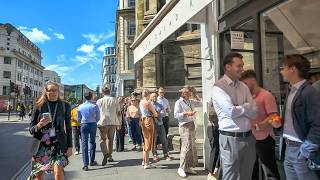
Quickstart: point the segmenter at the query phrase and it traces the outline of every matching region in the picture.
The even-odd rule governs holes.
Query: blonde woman
[[[45,86],[43,90],[42,95],[36,103],[36,109],[34,112],[33,117],[30,124],[30,132],[34,138],[40,140],[40,145],[36,153],[32,159],[32,171],[31,175],[29,179],[36,179],[43,180],[44,178],[45,172],[52,171],[53,169],[55,180],[64,180],[64,168],[68,163],[68,159],[72,154],[72,138],[71,115],[71,107],[67,102],[63,101],[59,98],[59,84],[52,82],[48,82]]]
[[[186,173],[192,174],[196,174],[196,172],[190,168],[197,165],[197,156],[195,144],[195,118],[194,116],[196,112],[194,108],[202,105],[202,104],[198,95],[197,96],[194,87],[187,86],[180,90],[181,94],[180,99],[176,101],[174,111],[174,117],[178,120],[179,126],[179,130],[181,141],[180,164],[177,174],[181,177],[187,177]]]
[[[141,117],[140,108],[139,110],[138,101],[133,95],[130,100],[129,107],[128,105],[127,112],[127,118],[129,123],[129,127],[131,131],[132,135],[133,142],[134,148],[133,146],[132,150],[136,150],[141,151],[142,149],[141,145],[142,145],[141,129],[139,125],[139,121]],[[138,150],[137,148],[138,146]]]
[[[144,140],[143,157],[143,161],[144,169],[148,169],[153,167],[155,166],[150,165],[149,160],[149,152],[153,150],[154,140],[155,123],[155,119],[158,115],[154,108],[149,100],[150,98],[150,94],[151,94],[149,90],[144,90],[142,93],[143,98],[140,103],[139,105],[141,114],[141,126]]]

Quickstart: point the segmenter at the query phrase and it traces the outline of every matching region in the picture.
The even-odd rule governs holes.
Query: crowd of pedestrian
[[[278,110],[275,98],[270,92],[259,85],[256,74],[254,70],[243,70],[244,62],[240,53],[230,53],[223,59],[224,75],[213,85],[211,101],[207,105],[208,120],[207,132],[211,149],[209,160],[209,173],[207,179],[244,180],[258,179],[263,175],[266,179],[311,180],[320,179],[320,111],[319,76],[314,76],[308,81],[310,62],[301,55],[290,55],[284,56],[280,72],[284,81],[288,82],[289,88],[282,115]],[[72,134],[75,151],[74,155],[79,155],[81,150],[84,171],[88,171],[91,166],[100,165],[104,166],[109,162],[113,162],[113,145],[117,152],[123,152],[125,148],[125,137],[127,133],[131,151],[142,152],[142,164],[144,169],[156,168],[156,163],[162,159],[157,150],[162,149],[163,159],[169,161],[174,160],[170,155],[168,139],[170,106],[168,101],[165,97],[165,89],[161,87],[153,91],[146,89],[142,91],[140,100],[136,93],[128,97],[112,97],[108,86],[103,87],[102,91],[104,96],[94,103],[91,91],[84,94],[85,102],[79,101],[71,107],[68,103],[59,98],[59,85],[49,81],[45,86],[41,97],[37,102],[31,117],[30,132],[38,144],[34,146],[35,151],[32,160],[33,167],[30,179],[44,179],[44,173],[53,170],[55,179],[64,179],[64,167],[69,163],[68,158],[72,153]],[[180,97],[175,103],[172,115],[178,122],[181,143],[180,152],[180,164],[176,174],[184,178],[191,174],[198,174],[193,168],[198,165],[198,157],[195,144],[196,136],[196,108],[204,106],[195,88],[191,86],[184,86],[180,91]],[[99,138],[99,143],[103,157],[101,163],[96,160],[96,133]],[[150,162],[150,152],[154,158]],[[262,165],[263,172],[259,170]]]

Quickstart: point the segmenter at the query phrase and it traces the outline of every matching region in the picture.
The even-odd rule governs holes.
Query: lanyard
[[[47,105],[49,112],[52,117],[52,119],[52,128],[54,123],[53,122],[55,120],[57,111],[58,103],[59,102],[56,103],[54,112],[53,116],[52,116],[52,112],[48,101]]]
[[[191,110],[192,112],[193,110],[193,109],[189,100],[188,102],[184,100],[183,101]]]

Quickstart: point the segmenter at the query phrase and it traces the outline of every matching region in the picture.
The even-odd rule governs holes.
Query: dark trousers
[[[166,135],[167,136],[168,135],[169,125],[169,118],[170,117],[166,116],[162,118],[163,124],[165,129]]]
[[[124,151],[124,145],[125,129],[125,123],[123,120],[121,128],[118,130],[116,130],[116,150],[117,152],[121,152]]]
[[[73,135],[73,140],[74,146],[76,151],[80,151],[80,144],[81,130],[80,131],[81,127],[79,126],[74,126],[72,127]]]
[[[254,170],[253,173],[253,177],[254,179],[258,179],[259,175],[259,167],[258,158],[261,161],[263,166],[265,167],[266,171],[264,175],[268,177],[272,177],[277,179],[278,180],[280,179],[280,177],[277,166],[276,162],[275,151],[275,140],[270,136],[269,135],[266,139],[262,140],[256,140],[256,151],[257,157]]]
[[[141,129],[139,125],[139,120],[141,119],[137,118],[131,118],[131,122],[130,120],[129,126],[131,131],[133,143],[135,145],[142,145],[142,136]]]
[[[90,162],[94,162],[95,158],[96,144],[95,140],[96,136],[97,124],[95,123],[84,123],[82,124],[81,125],[81,135],[82,149],[82,157],[84,166],[88,166],[89,162],[88,149],[88,141],[90,135],[90,142],[89,140],[90,146]]]
[[[215,168],[219,168],[220,165],[219,162],[220,161],[219,156],[220,151],[219,150],[219,131],[217,126],[208,126],[207,129],[208,138],[210,143],[211,151],[210,149],[209,165],[208,169],[211,173],[213,172]]]

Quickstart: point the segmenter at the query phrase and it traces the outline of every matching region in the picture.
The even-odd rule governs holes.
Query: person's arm
[[[38,130],[37,126],[38,122],[39,114],[40,116],[40,111],[37,109],[36,109],[33,114],[30,124],[29,130],[30,134],[34,135]]]
[[[147,106],[148,110],[152,112],[151,113],[153,114],[153,117],[158,117],[158,114],[155,109],[150,102],[147,102],[147,103],[143,105]]]
[[[314,144],[318,144],[316,145],[320,146],[320,113],[319,109],[320,105],[320,96],[315,89],[311,88],[310,88],[306,94],[306,100],[305,98],[306,107],[306,111],[305,115],[307,116],[306,118],[306,122],[309,123],[310,128],[308,133],[307,136],[307,140],[311,141]]]
[[[271,123],[270,125],[270,120],[271,120],[273,115],[277,114],[277,105],[274,97],[270,94],[266,94],[265,98],[263,100],[264,108],[268,116],[262,121],[263,122],[258,123],[258,128],[261,129],[266,129],[272,127]]]
[[[171,108],[168,100],[166,98],[167,108],[164,110],[168,113],[172,112],[171,111]]]
[[[96,122],[98,122],[100,119],[100,111],[98,106],[95,106]]]
[[[245,94],[247,101],[247,102],[242,105],[245,109],[245,113],[248,118],[251,119],[255,118],[256,117],[257,109],[255,100],[254,100],[250,91],[248,87],[246,85],[245,88]]]
[[[82,116],[81,114],[81,112],[78,107],[77,112],[77,118],[78,122],[82,123],[81,122]]]
[[[213,97],[212,95],[213,104],[215,107],[216,112],[218,112],[217,108],[221,108],[221,112],[222,111],[228,116],[232,119],[234,119],[242,116],[246,116],[248,111],[248,109],[250,106],[250,104],[248,103],[243,104],[245,105],[239,105],[237,106],[233,105],[230,97],[227,93],[220,88],[216,86],[214,86],[213,89]],[[245,107],[246,106],[248,107]]]
[[[72,134],[71,117],[71,107],[69,103],[63,102],[61,103],[65,103],[65,110],[64,115],[65,119],[64,123],[65,121],[65,128],[67,129],[65,129],[67,137],[67,146],[68,148],[72,148]]]

